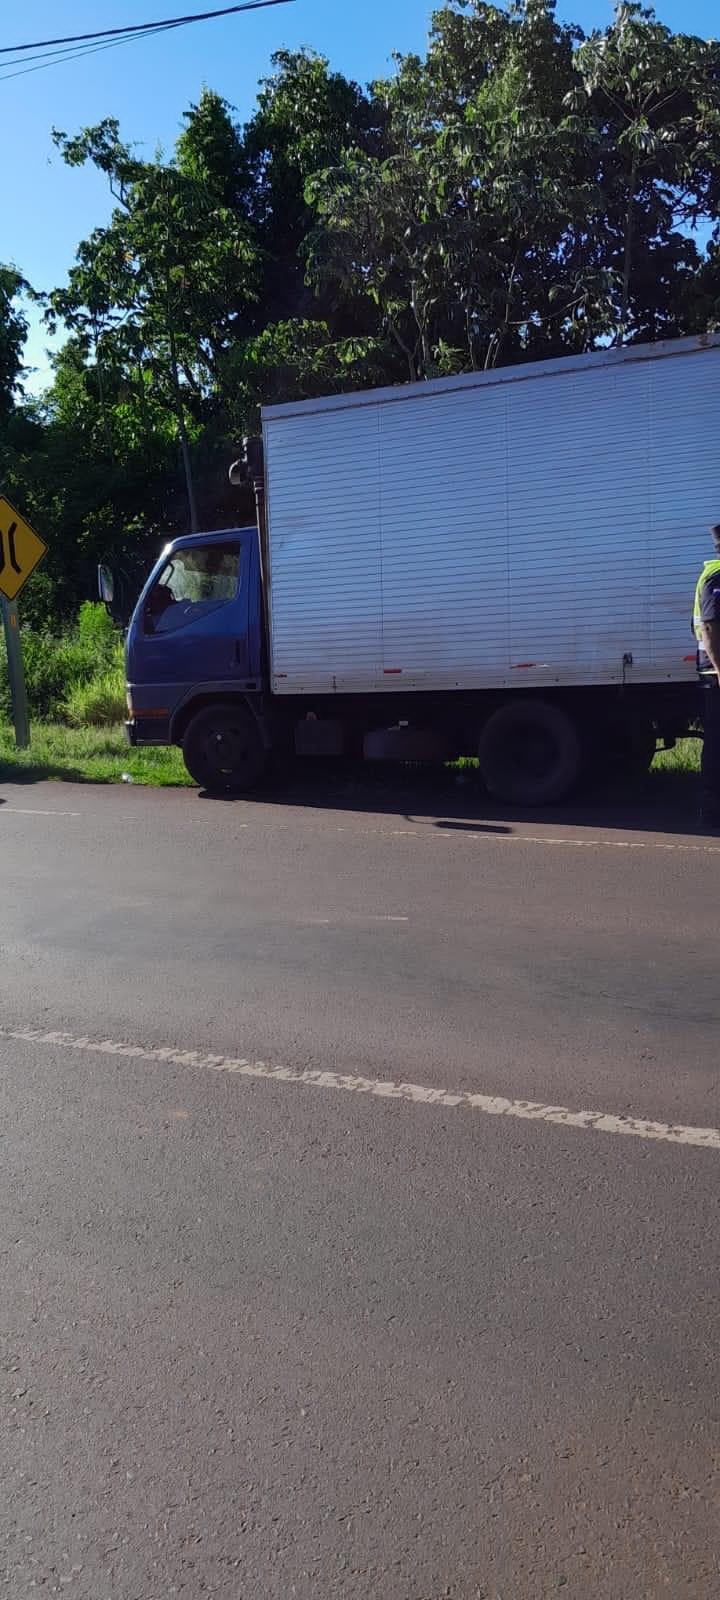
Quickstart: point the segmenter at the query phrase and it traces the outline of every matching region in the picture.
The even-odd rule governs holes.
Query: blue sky
[[[266,74],[273,49],[308,45],[328,55],[337,68],[364,82],[388,69],[392,51],[423,50],[432,0],[295,0],[294,4],[207,23],[2,82],[0,123],[3,157],[0,167],[0,261],[13,261],[38,289],[62,283],[78,240],[107,215],[109,204],[105,183],[91,171],[65,169],[51,143],[52,125],[72,132],[109,114],[119,116],[124,135],[152,154],[159,145],[170,151],[184,110],[207,84],[225,96],[244,119],[251,112],[258,79]],[[0,44],[8,45],[108,26],[158,19],[222,4],[222,0],[205,0],[195,6],[177,0],[37,0],[1,0]],[[657,15],[673,27],[709,35],[720,31],[717,0],[658,0]],[[560,0],[559,14],[589,28],[606,25],[612,14],[611,0]],[[34,325],[26,357],[42,374],[47,336]]]

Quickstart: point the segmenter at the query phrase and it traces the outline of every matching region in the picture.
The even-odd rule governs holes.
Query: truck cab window
[[[240,547],[235,543],[214,544],[177,551],[162,568],[146,599],[144,610],[144,625],[147,632],[157,634],[173,632],[236,598],[240,577]]]

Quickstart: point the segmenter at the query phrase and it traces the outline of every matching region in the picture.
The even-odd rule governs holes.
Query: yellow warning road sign
[[[13,507],[5,497],[0,495],[0,594],[10,601],[15,600],[46,553],[48,547]]]

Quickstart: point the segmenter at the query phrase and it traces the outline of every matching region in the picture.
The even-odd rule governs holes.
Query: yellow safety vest
[[[701,604],[702,590],[708,578],[715,574],[720,575],[720,560],[716,559],[706,562],[702,570],[696,587],[693,620],[694,631],[699,651],[704,650],[702,631],[702,617]],[[714,669],[709,664],[700,672],[714,673]]]

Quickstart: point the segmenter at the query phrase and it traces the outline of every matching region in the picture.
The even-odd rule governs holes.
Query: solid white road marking
[[[151,1047],[108,1040],[97,1040],[60,1031],[0,1028],[0,1038],[31,1044],[139,1061],[158,1066],[170,1065],[235,1076],[362,1095],[380,1099],[405,1101],[416,1105],[449,1108],[566,1127],[591,1132],[599,1132],[720,1151],[720,1129],[670,1124],[598,1111],[583,1110],[469,1092],[318,1070],[297,1070],[265,1062],[167,1047]]]

